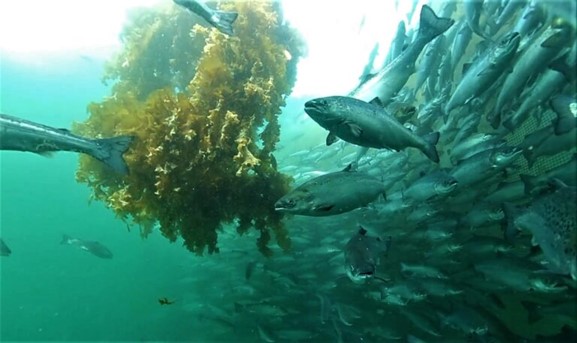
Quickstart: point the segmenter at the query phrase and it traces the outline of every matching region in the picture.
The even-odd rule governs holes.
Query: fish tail
[[[527,162],[529,168],[532,168],[535,162],[536,158],[534,155],[532,147],[528,149],[524,149],[522,153]]]
[[[60,243],[61,244],[70,244],[71,237],[65,234],[62,235],[62,239]]]
[[[432,132],[422,137],[425,142],[425,146],[424,147],[421,151],[431,160],[434,162],[438,163],[440,159],[436,148],[436,144],[438,143],[440,137],[440,133],[438,132]]]
[[[447,18],[442,18],[437,16],[431,8],[427,5],[423,5],[421,10],[420,17],[420,21],[419,25],[418,36],[425,41],[430,41],[436,37],[442,34],[447,30],[454,24],[454,20]]]
[[[527,174],[520,174],[519,176],[522,181],[524,185],[524,190],[525,194],[530,195],[533,189],[534,190],[537,186],[538,178]]]
[[[135,136],[120,136],[117,137],[101,139],[97,139],[96,142],[98,149],[94,157],[101,161],[118,173],[124,174],[128,174],[128,167],[123,157],[124,152],[128,149]]]
[[[524,122],[527,113],[523,113],[519,119],[520,115],[518,111],[516,112],[510,112],[507,117],[502,123],[503,127],[505,127],[511,133],[515,131],[518,126],[518,124]]]
[[[519,232],[515,224],[515,220],[517,217],[519,212],[518,208],[514,205],[509,203],[503,203],[503,212],[505,216],[506,222],[504,229],[504,237],[507,242],[513,243]]]
[[[502,113],[501,110],[496,110],[491,114],[487,115],[487,119],[494,130],[498,129],[501,124]]]
[[[233,34],[233,29],[232,25],[237,18],[238,17],[238,13],[237,12],[227,11],[215,11],[215,15],[219,18],[219,21],[214,23],[215,27],[216,25],[220,31],[230,36],[234,35]]]

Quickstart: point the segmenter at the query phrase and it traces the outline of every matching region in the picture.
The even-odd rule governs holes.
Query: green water
[[[126,226],[99,202],[88,203],[90,192],[86,185],[75,183],[78,154],[62,152],[48,158],[29,153],[13,152],[1,152],[0,219],[1,236],[12,250],[12,255],[1,259],[1,315],[0,341],[93,340],[181,340],[190,337],[190,328],[182,323],[194,321],[172,308],[161,308],[156,300],[160,297],[173,297],[178,291],[175,280],[188,276],[190,272],[185,266],[192,256],[177,243],[170,244],[156,232],[146,240],[140,239],[137,228],[129,232]],[[62,63],[48,63],[42,68],[20,65],[14,61],[3,59],[1,71],[1,111],[56,127],[70,127],[70,122],[85,120],[87,104],[106,95],[107,89],[98,81],[102,72],[100,63],[62,59]],[[114,254],[113,260],[100,259],[73,247],[59,244],[63,233],[79,238],[98,241],[106,245]]]

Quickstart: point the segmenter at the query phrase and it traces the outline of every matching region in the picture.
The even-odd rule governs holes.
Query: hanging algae
[[[272,230],[279,246],[288,250],[290,241],[282,225],[280,215],[274,211],[274,202],[288,191],[289,178],[278,172],[272,153],[279,138],[278,114],[295,82],[297,62],[303,51],[302,41],[295,31],[284,22],[278,2],[222,2],[220,9],[237,11],[239,15],[234,25],[235,36],[229,37],[196,21],[196,16],[175,6],[159,9],[142,9],[132,14],[132,19],[122,33],[123,51],[107,65],[104,82],[113,82],[112,95],[101,102],[90,104],[88,121],[74,125],[78,133],[94,137],[132,134],[138,137],[125,155],[131,173],[124,177],[114,174],[93,159],[82,157],[76,179],[92,188],[93,198],[105,202],[122,220],[139,224],[143,237],[150,233],[157,221],[163,234],[173,242],[181,235],[188,250],[200,254],[206,249],[210,254],[217,251],[217,231],[222,224],[235,223],[240,235],[253,227],[261,232],[257,244],[262,253],[270,255],[268,244]]]

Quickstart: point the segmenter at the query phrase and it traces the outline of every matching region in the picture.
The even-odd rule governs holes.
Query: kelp
[[[89,157],[81,157],[76,181],[87,184],[92,190],[94,198],[107,204],[123,221],[138,223],[145,238],[158,223],[163,235],[173,242],[181,236],[187,249],[198,254],[217,252],[218,229],[227,224],[234,224],[241,235],[253,227],[261,233],[256,245],[264,255],[270,255],[271,230],[280,248],[290,248],[290,240],[279,215],[274,209],[274,202],[288,191],[290,178],[277,171],[273,154],[280,132],[278,117],[296,80],[296,65],[303,52],[302,38],[284,21],[278,2],[222,2],[219,9],[236,11],[240,14],[234,25],[235,35],[229,37],[212,28],[189,12],[175,6],[136,10],[122,33],[123,49],[106,67],[104,82],[112,82],[111,96],[88,106],[89,119],[74,126],[75,132],[92,137],[104,137],[129,134],[138,137],[124,156],[131,172],[126,176],[119,176]]]

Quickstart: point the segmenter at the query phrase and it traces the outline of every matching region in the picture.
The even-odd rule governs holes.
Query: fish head
[[[491,161],[494,166],[499,166],[508,165],[522,153],[522,150],[515,147],[506,147],[496,150],[491,157]]]
[[[507,56],[513,53],[517,50],[520,43],[521,38],[519,32],[511,32],[503,37],[498,43],[495,49],[495,56]]]
[[[351,238],[345,247],[344,256],[345,254],[345,271],[350,280],[356,283],[361,283],[375,276],[376,268],[380,259],[380,255],[387,251],[389,242],[383,242],[379,237],[371,237],[366,235],[366,230],[360,228],[359,232]]]
[[[376,271],[377,260],[373,249],[361,239],[354,242],[350,240],[345,250],[345,271],[350,280],[356,283],[361,283],[373,277]]]
[[[376,266],[373,264],[367,264],[360,266],[350,265],[346,266],[346,273],[349,278],[352,282],[357,284],[365,282],[370,278],[374,277]]]
[[[305,189],[297,189],[284,196],[275,203],[275,211],[284,212],[292,214],[296,214],[312,216],[319,216],[328,215],[333,206],[329,204],[320,203],[315,194]]]
[[[448,194],[452,192],[456,189],[458,185],[458,181],[453,177],[447,177],[440,182],[435,185],[435,190],[437,194]]]
[[[305,111],[313,120],[326,129],[331,130],[329,129],[345,121],[346,118],[342,115],[342,102],[338,96],[327,97],[317,98],[310,100],[305,103]]]

